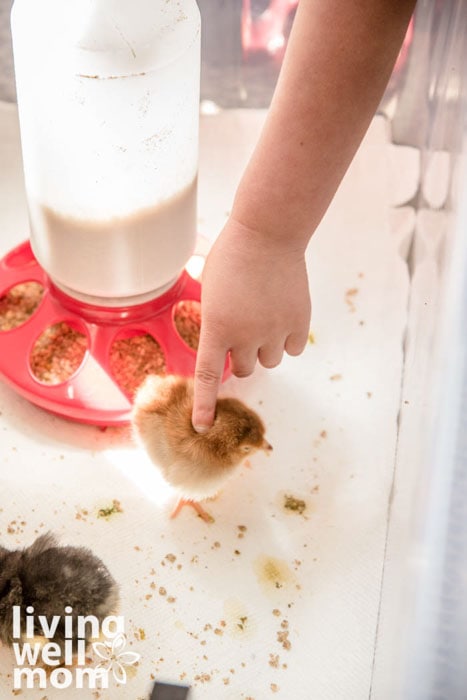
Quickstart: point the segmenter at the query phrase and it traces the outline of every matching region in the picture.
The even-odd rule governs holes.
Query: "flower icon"
[[[140,655],[134,652],[124,651],[126,644],[126,637],[123,633],[116,635],[111,641],[99,642],[91,644],[96,655],[103,660],[97,664],[96,669],[102,669],[108,672],[112,671],[113,676],[116,681],[125,685],[127,678],[127,673],[124,666],[132,666],[139,661]]]

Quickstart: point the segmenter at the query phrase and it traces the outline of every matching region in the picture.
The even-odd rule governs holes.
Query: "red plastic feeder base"
[[[25,242],[14,249],[0,261],[0,299],[16,286],[29,282],[36,282],[44,289],[39,304],[29,318],[22,324],[0,332],[0,374],[16,391],[36,405],[63,417],[86,423],[103,426],[120,425],[129,422],[132,403],[130,389],[120,381],[111,360],[115,342],[139,336],[148,337],[161,356],[164,367],[161,373],[191,376],[195,371],[196,351],[183,340],[175,325],[174,316],[178,303],[184,301],[200,302],[201,284],[184,270],[173,286],[160,297],[136,306],[108,307],[89,305],[66,295],[53,284],[34,257],[29,242]],[[37,343],[45,331],[60,324],[81,339],[83,348],[81,362],[64,381],[44,380],[31,365],[34,354],[40,356],[41,350],[37,351]]]

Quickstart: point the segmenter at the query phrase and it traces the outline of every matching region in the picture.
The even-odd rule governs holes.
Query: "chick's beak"
[[[273,449],[272,445],[264,439],[262,444],[261,449],[265,451],[267,454],[271,452]]]

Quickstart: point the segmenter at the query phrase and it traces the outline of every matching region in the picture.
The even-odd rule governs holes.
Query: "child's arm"
[[[203,275],[202,306],[202,327],[195,376],[195,399],[192,423],[197,427],[208,427],[212,423],[217,393],[226,355],[230,350],[233,373],[240,377],[252,374],[257,358],[266,368],[279,364],[284,349],[290,354],[298,354],[304,349],[309,329],[310,303],[304,256],[306,245],[326,210],[366,131],[388,81],[415,4],[415,0],[300,0],[280,76],[262,134],[237,190],[231,215],[208,257]]]

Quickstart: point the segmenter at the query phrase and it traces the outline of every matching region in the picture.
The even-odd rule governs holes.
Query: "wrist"
[[[220,245],[225,245],[237,261],[241,261],[247,267],[252,267],[258,269],[270,265],[275,265],[279,262],[284,265],[291,267],[302,264],[305,258],[306,245],[296,241],[295,238],[280,234],[273,228],[268,229],[263,226],[256,226],[255,222],[248,223],[238,218],[234,210],[230,216],[219,238],[224,242]]]
[[[267,248],[276,253],[279,251],[285,253],[289,252],[304,255],[305,251],[314,229],[313,225],[294,213],[293,202],[285,202],[283,198],[271,197],[270,193],[262,193],[256,188],[241,183],[235,196],[230,218],[236,225],[240,227],[244,234],[264,244]]]

